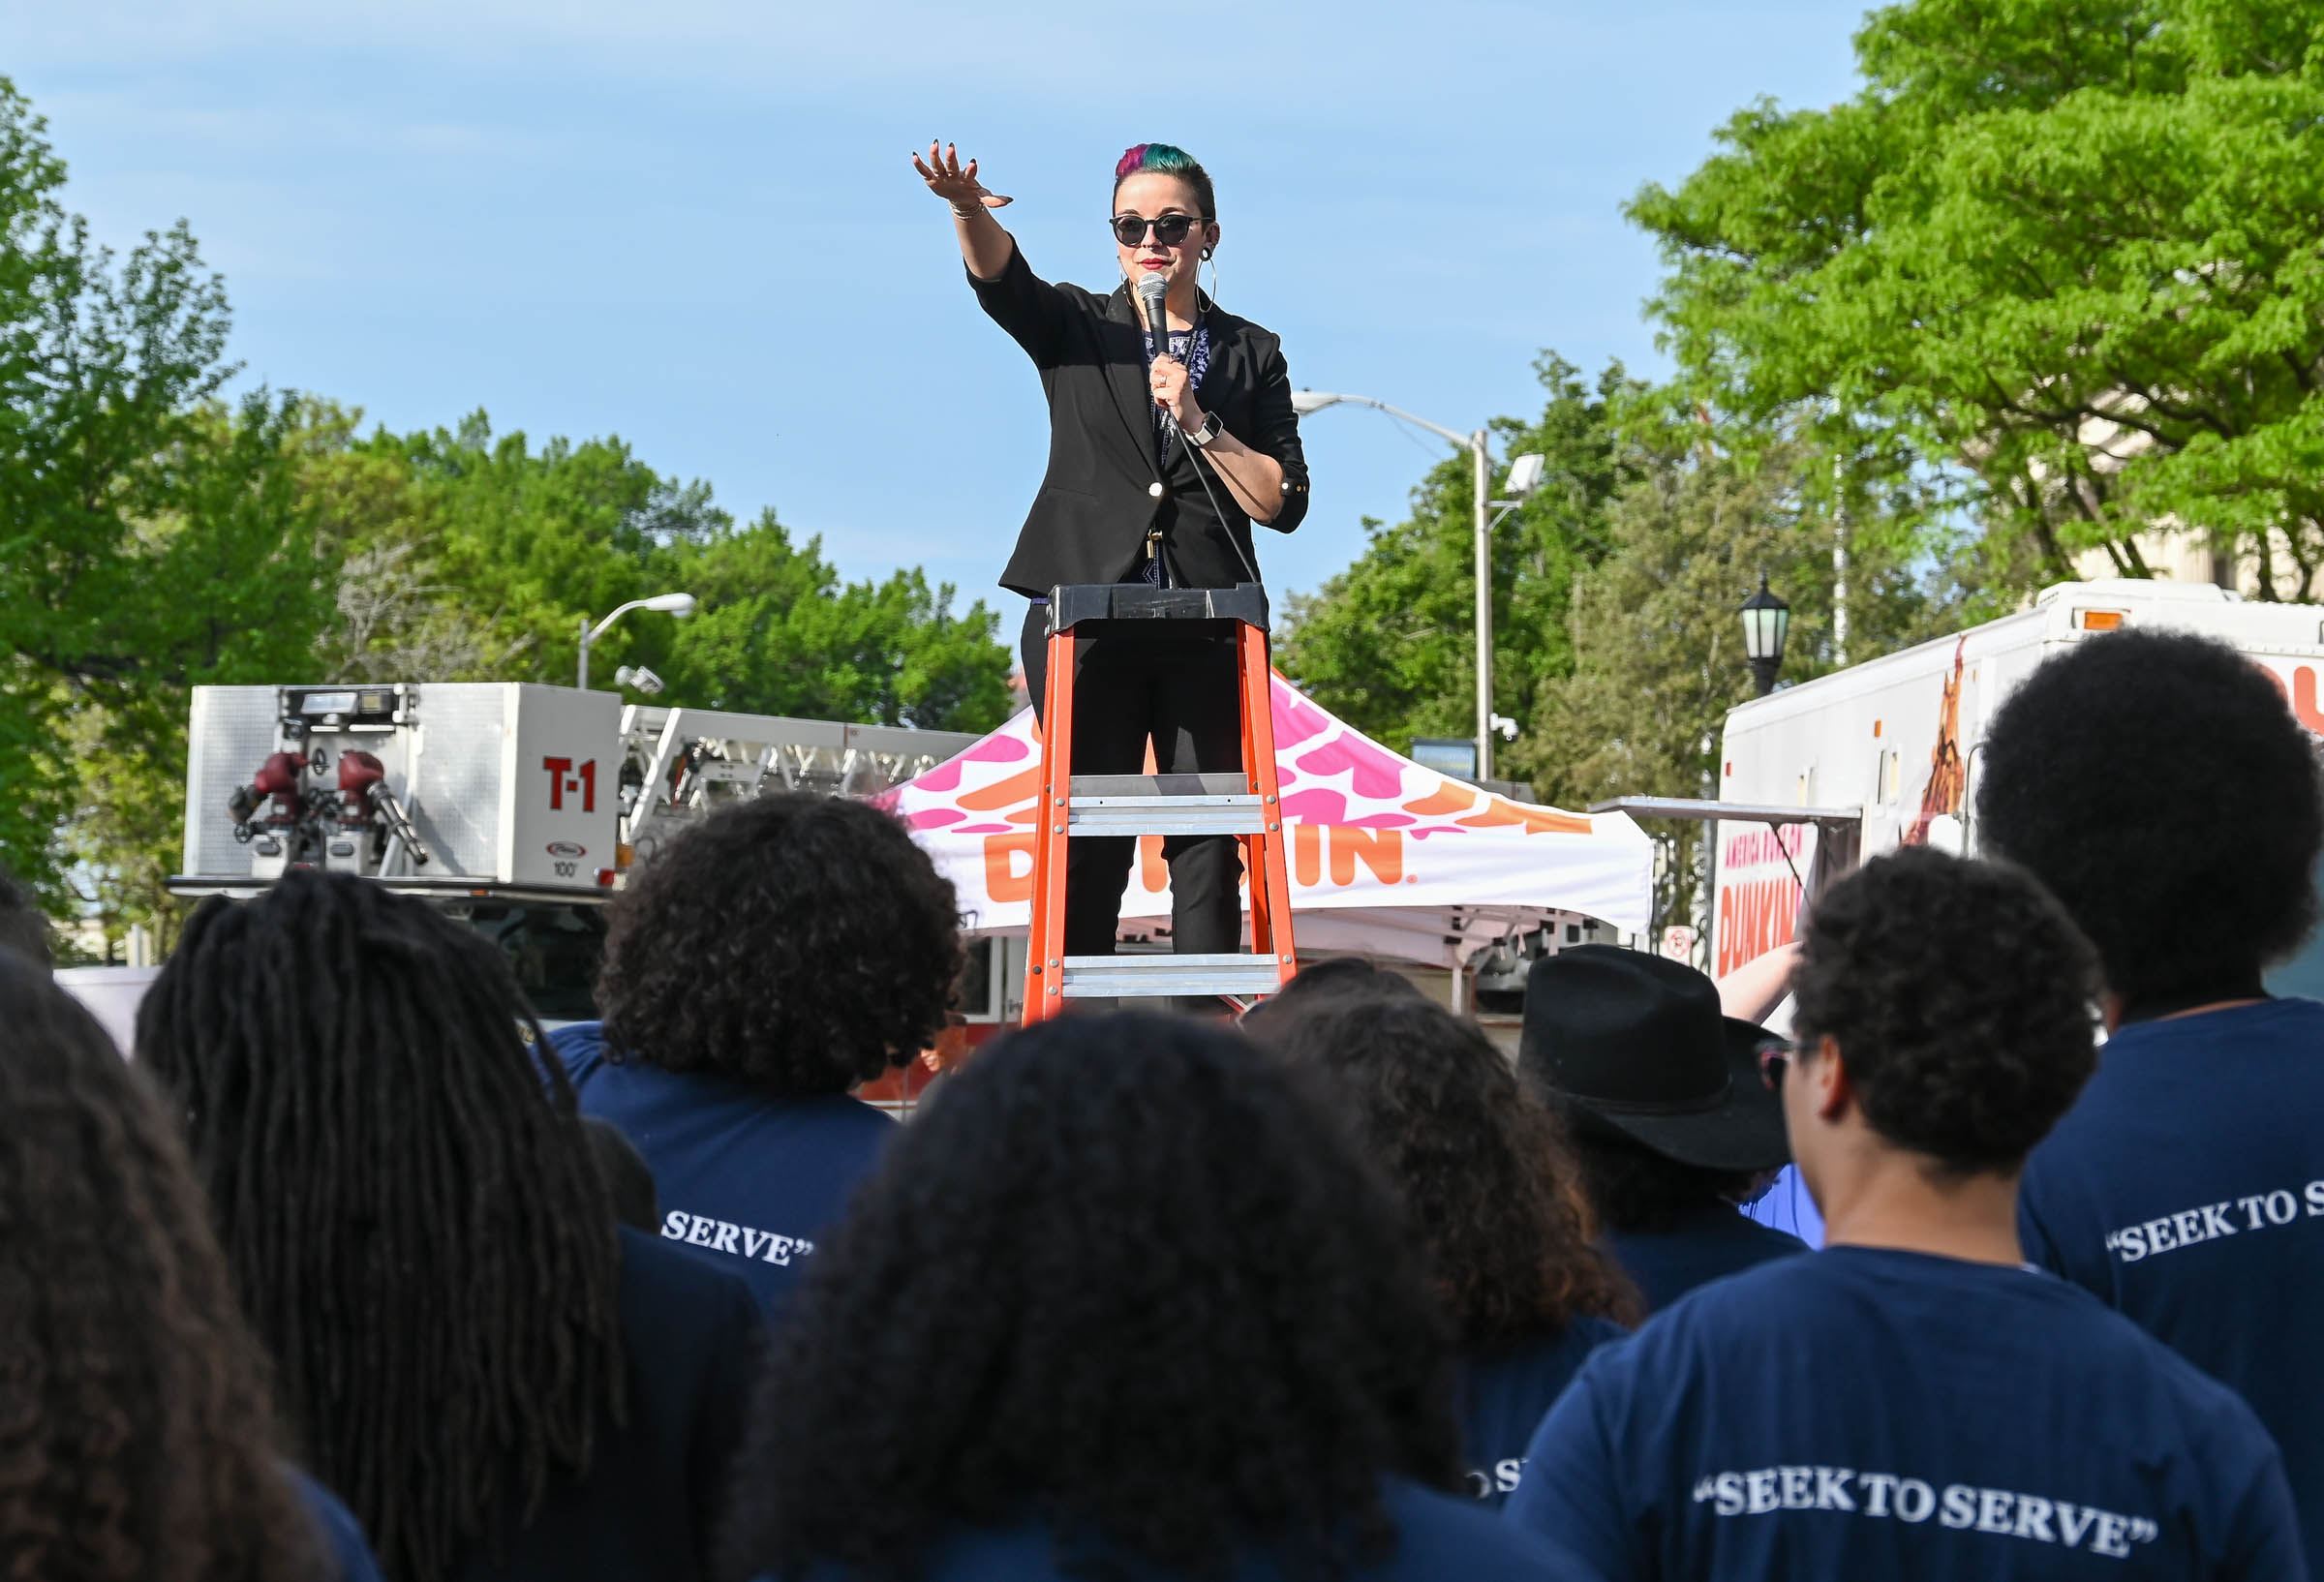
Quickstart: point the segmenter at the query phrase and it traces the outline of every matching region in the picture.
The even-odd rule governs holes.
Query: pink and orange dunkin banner
[[[1634,933],[1649,927],[1652,843],[1626,814],[1579,815],[1493,795],[1395,754],[1330,715],[1277,675],[1270,690],[1283,808],[1288,823],[1297,935],[1303,953],[1353,951],[1446,964],[1514,926],[1532,926],[1551,914],[1575,913]],[[957,888],[971,929],[990,934],[1027,928],[1040,739],[1029,708],[963,752],[878,799],[902,818]],[[1144,837],[1124,903],[1124,934],[1150,935],[1169,916],[1168,881],[1158,837]]]

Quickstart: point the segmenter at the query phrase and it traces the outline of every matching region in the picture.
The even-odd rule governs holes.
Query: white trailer
[[[1620,805],[1641,814],[1693,812],[1711,821],[1714,837],[1710,971],[1723,978],[1795,936],[1805,899],[1866,857],[1909,843],[1934,842],[1955,850],[1975,849],[1974,796],[1984,737],[2003,701],[2042,660],[2098,633],[2131,626],[2191,631],[2222,640],[2245,654],[2278,682],[2296,715],[2310,731],[2324,736],[2324,607],[2249,602],[2211,585],[2125,580],[2056,585],[2025,611],[1773,693],[1731,711],[1724,732],[1716,802],[1688,804],[1627,799]],[[2311,956],[2283,969],[2283,985],[2324,986],[2324,958]]]
[[[1624,798],[1605,805],[1639,816],[1701,819],[1711,825],[1713,872],[1708,970],[1761,998],[1780,992],[1780,978],[1749,969],[1768,952],[1794,939],[1813,897],[1868,857],[1912,842],[1975,851],[1974,799],[1983,745],[1991,721],[2011,691],[2044,659],[2102,632],[2136,626],[2196,632],[2234,646],[2278,681],[2304,726],[2324,737],[2324,607],[2249,602],[2210,585],[2119,580],[2061,585],[2046,590],[2025,611],[1775,692],[1729,712],[1723,737],[1716,800]],[[1794,1172],[1746,1212],[1819,1245],[1822,1224]],[[2315,942],[2270,976],[2274,990],[2324,997],[2324,945]],[[1788,1027],[1788,1004],[1767,1019],[1780,1031]]]

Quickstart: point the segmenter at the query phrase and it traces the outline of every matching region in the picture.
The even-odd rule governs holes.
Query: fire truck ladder
[[[717,806],[780,790],[804,790],[842,796],[873,794],[925,772],[976,743],[976,735],[759,715],[693,708],[629,705],[620,723],[625,755],[623,839],[642,855]]]
[[[1250,583],[1230,590],[1160,589],[1132,585],[1058,586],[1052,596],[1024,1020],[1029,1023],[1056,1015],[1071,998],[1178,995],[1248,999],[1276,990],[1294,975],[1296,959],[1269,696],[1270,675],[1266,592]],[[1106,629],[1154,620],[1202,623],[1232,638],[1237,648],[1242,768],[1238,772],[1161,775],[1075,775],[1072,771],[1075,636],[1104,637]],[[1066,853],[1074,836],[1235,836],[1241,841],[1248,882],[1251,953],[1117,956],[1065,956]]]

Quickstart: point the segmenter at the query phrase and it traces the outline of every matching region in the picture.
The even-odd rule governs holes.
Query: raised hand
[[[933,140],[925,158],[916,152],[911,156],[913,167],[932,192],[943,198],[958,212],[971,211],[978,206],[994,210],[1013,201],[1011,198],[989,192],[978,178],[977,161],[961,162],[956,145]]]

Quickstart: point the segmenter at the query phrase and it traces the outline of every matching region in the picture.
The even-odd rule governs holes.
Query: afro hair
[[[898,820],[874,806],[847,799],[788,792],[730,805],[678,837],[647,864],[612,905],[596,994],[609,1045],[624,1057],[673,1071],[715,1071],[782,1094],[840,1093],[902,1062],[933,1043],[947,1018],[964,963],[956,893]]]
[[[776,1344],[733,1485],[728,1575],[792,1575],[828,1562],[852,1576],[906,1576],[948,1528],[1046,1518],[1063,1545],[1102,1546],[1171,1574],[1225,1574],[1244,1544],[1272,1543],[1290,1574],[1327,1577],[1394,1542],[1380,1498],[1384,1475],[1459,1487],[1450,1339],[1402,1212],[1311,1079],[1226,1029],[1185,1017],[1073,1015],[1009,1036],[969,1062],[895,1142],[822,1252]]]
[[[2312,740],[2297,721],[2274,677],[2223,644],[2191,635],[2132,630],[2093,638],[2039,667],[2002,707],[1984,742],[1978,771],[1977,830],[1982,848],[2029,869],[2057,897],[2097,948],[2109,989],[2133,1006],[2191,995],[2248,992],[2262,967],[2294,952],[2315,925],[2314,866],[2324,839],[2324,793]]]

